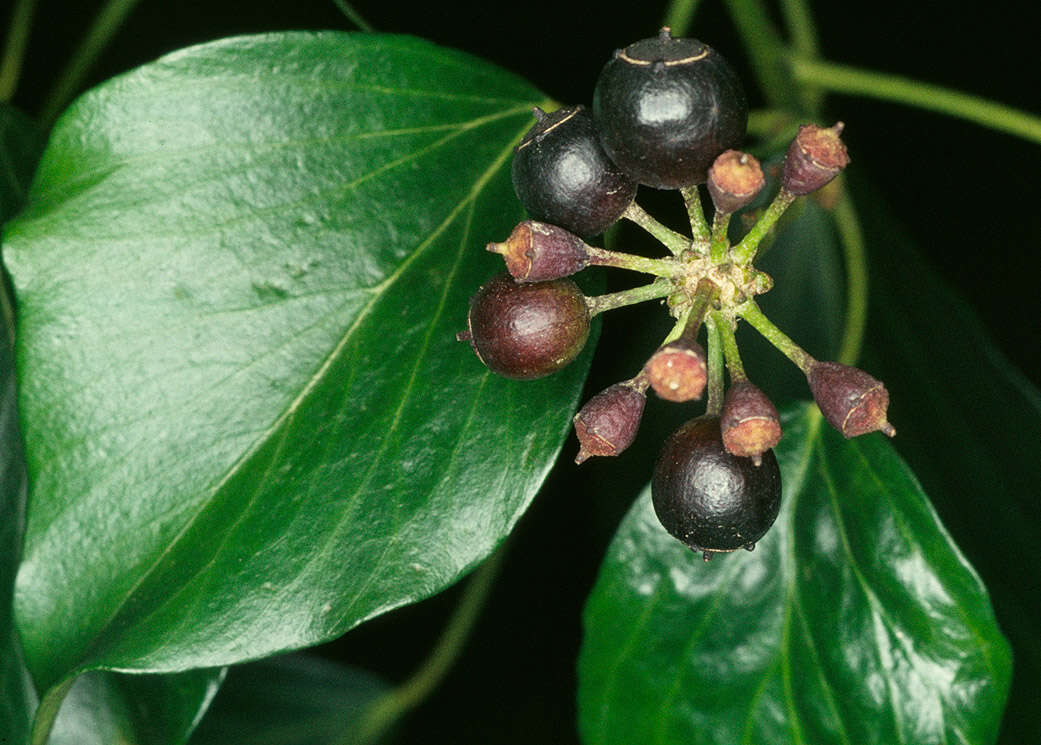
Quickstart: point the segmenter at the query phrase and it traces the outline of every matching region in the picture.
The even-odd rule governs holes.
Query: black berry
[[[512,177],[516,194],[532,218],[559,226],[583,237],[596,236],[617,221],[636,196],[636,184],[611,161],[602,147],[589,112],[581,105],[560,109],[548,115],[535,108],[535,114],[538,120],[515,149],[512,167]]]
[[[519,379],[534,379],[554,373],[574,360],[585,345],[589,332],[590,318],[584,295],[575,283],[568,279],[522,284],[517,283],[506,273],[494,277],[481,287],[471,301],[467,329],[456,336],[460,341],[468,340],[480,360],[491,370],[505,377]]]
[[[747,119],[747,103],[738,77],[728,63],[712,48],[694,39],[674,39],[666,28],[658,37],[641,40],[617,52],[600,73],[594,92],[593,115],[607,153],[621,169],[639,183],[656,188],[675,189],[705,182],[708,170],[715,158],[726,149],[738,147],[745,134]]]
[[[655,512],[665,529],[693,550],[705,552],[707,558],[714,552],[732,551],[743,547],[750,550],[772,525],[780,511],[781,481],[779,468],[772,450],[763,453],[761,466],[755,466],[749,458],[732,455],[725,450],[721,437],[719,418],[704,416],[687,422],[667,440],[655,468],[652,481],[652,499]]]

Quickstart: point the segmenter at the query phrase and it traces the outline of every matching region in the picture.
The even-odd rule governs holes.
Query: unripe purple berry
[[[503,255],[508,270],[517,282],[545,281],[569,276],[586,267],[589,262],[588,245],[577,236],[567,230],[551,224],[530,220],[526,220],[517,225],[505,242],[487,244],[487,251]]]
[[[637,433],[644,409],[646,384],[635,381],[625,381],[611,386],[597,394],[585,403],[573,419],[575,431],[580,443],[580,449],[574,462],[581,463],[591,456],[616,456],[631,445]]]
[[[762,454],[776,446],[781,437],[781,428],[777,409],[763,391],[747,380],[739,380],[731,385],[725,397],[720,419],[722,440],[727,451],[734,455],[751,458],[755,465],[760,465]]]
[[[882,383],[860,369],[835,362],[817,362],[811,368],[807,377],[814,398],[820,410],[829,423],[848,438],[880,430],[890,438],[896,434],[895,428],[886,420],[889,397],[888,391]]]
[[[522,284],[516,283],[507,273],[495,276],[481,287],[471,301],[467,330],[456,335],[460,341],[468,340],[480,360],[492,371],[509,378],[534,379],[556,372],[574,360],[585,345],[590,330],[590,316],[584,295],[575,283],[568,279]]]

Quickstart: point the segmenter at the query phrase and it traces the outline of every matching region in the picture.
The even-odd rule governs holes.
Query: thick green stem
[[[632,202],[622,215],[622,217],[631,221],[638,225],[664,245],[675,255],[679,255],[691,247],[691,240],[662,224],[639,206],[636,202]]]
[[[792,57],[789,62],[796,79],[836,93],[867,96],[934,111],[960,118],[1041,144],[1041,117],[984,98],[911,79],[803,57]]]
[[[109,0],[98,14],[73,56],[60,75],[56,84],[49,94],[40,117],[42,122],[49,127],[77,91],[98,56],[119,29],[125,19],[140,0]]]
[[[685,203],[694,241],[707,244],[710,240],[710,233],[702,205],[699,187],[695,186],[685,187],[680,190]]]
[[[621,268],[662,277],[676,277],[681,275],[684,270],[681,264],[673,259],[655,259],[614,251],[589,246],[586,250],[590,264],[595,265]]]
[[[786,335],[771,321],[765,315],[753,300],[748,300],[736,309],[737,314],[755,328],[758,332],[787,357],[805,374],[809,374],[810,369],[817,362],[814,358]]]
[[[722,410],[724,395],[724,363],[720,330],[714,314],[710,314],[705,320],[708,347],[707,351],[708,373],[707,389],[708,395],[706,409],[706,414],[710,416],[719,416]]]
[[[505,550],[501,548],[491,555],[474,574],[442,635],[432,653],[418,670],[404,683],[375,701],[363,715],[358,724],[347,731],[337,745],[369,745],[379,739],[399,719],[427,697],[444,677],[460,653],[493,587]]]
[[[362,31],[371,33],[375,30],[373,26],[365,20],[357,10],[349,3],[344,0],[333,0],[334,4],[337,6],[347,19],[353,23],[356,27]]]
[[[867,320],[869,282],[866,255],[865,243],[858,216],[848,191],[844,188],[842,195],[834,210],[834,215],[844,253],[844,261],[846,269],[846,309],[843,334],[837,360],[852,365],[857,361],[862,346]]]
[[[591,317],[603,312],[618,308],[664,297],[672,292],[674,288],[673,283],[667,279],[660,278],[651,283],[630,289],[598,296],[587,297],[586,301]]]
[[[16,0],[13,8],[2,59],[0,63],[0,101],[9,101],[16,90],[28,41],[35,0]]]
[[[761,242],[775,225],[781,216],[795,200],[795,195],[782,187],[773,201],[738,245],[733,248],[731,253],[736,263],[743,264],[749,264],[753,262]]]
[[[48,741],[62,703],[75,681],[75,677],[71,677],[48,690],[42,698],[36,711],[30,735],[30,745],[45,745]]]
[[[820,56],[817,31],[813,19],[812,12],[804,0],[781,0],[780,5],[793,50],[802,58],[816,59]],[[823,100],[823,93],[818,87],[811,84],[803,84],[799,92],[803,100],[806,110],[818,114]]]
[[[712,316],[721,335],[722,344],[726,365],[732,383],[738,381],[747,380],[736,339],[734,324],[732,320],[726,317],[719,311],[713,311]]]
[[[713,218],[710,251],[710,257],[713,263],[718,264],[725,262],[729,247],[728,236],[728,229],[732,213],[725,213],[717,210]]]
[[[728,0],[724,5],[741,37],[743,45],[757,79],[760,90],[771,107],[791,109],[798,99],[796,87],[780,63],[785,53],[784,41],[771,21],[762,0]]]
[[[665,19],[663,25],[670,28],[674,37],[678,38],[686,36],[690,28],[693,18],[701,0],[671,0],[665,14]]]

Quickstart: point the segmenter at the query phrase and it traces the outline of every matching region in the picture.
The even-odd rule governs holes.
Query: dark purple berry
[[[635,197],[637,185],[611,161],[602,147],[590,114],[582,105],[560,109],[548,115],[536,108],[535,112],[538,120],[515,149],[512,167],[512,177],[516,194],[532,218],[559,226],[583,237],[596,236],[617,221]]]
[[[574,462],[581,463],[591,456],[615,456],[630,446],[635,439],[646,402],[645,392],[646,384],[641,385],[632,381],[612,385],[593,397],[579,410],[573,420],[575,431],[580,443],[580,450]]]
[[[503,255],[508,270],[517,282],[543,281],[569,276],[586,267],[589,261],[588,245],[577,236],[567,230],[551,224],[530,220],[526,220],[517,225],[505,242],[487,244],[487,251]]]
[[[674,39],[666,28],[658,37],[641,40],[617,52],[602,70],[594,89],[593,115],[607,153],[621,169],[637,182],[656,188],[673,189],[704,183],[712,161],[726,149],[739,146],[745,134],[747,119],[747,103],[738,77],[720,54],[696,39]]]
[[[707,555],[749,547],[764,535],[777,518],[781,499],[781,481],[779,468],[772,450],[764,452],[761,465],[757,468],[749,458],[732,455],[725,450],[721,437],[719,418],[704,416],[687,422],[668,438],[655,468],[652,480],[652,502],[658,518],[667,531],[695,551],[703,551]]]
[[[720,419],[721,433],[724,446],[729,453],[739,456],[751,458],[755,465],[761,465],[761,454],[772,449],[780,440],[782,433],[777,409],[763,391],[747,380],[740,380],[732,384],[725,397]]]
[[[516,283],[508,274],[504,273],[493,278],[480,288],[471,301],[467,329],[456,336],[460,341],[468,340],[480,360],[491,370],[505,377],[519,379],[534,379],[548,375],[564,367],[576,358],[586,343],[590,326],[590,316],[584,295],[575,283],[568,279],[522,284]]]
[[[662,399],[675,402],[684,402],[700,398],[707,384],[707,364],[705,352],[697,342],[682,337],[658,348],[645,364],[644,372],[656,394]]]
[[[891,437],[895,435],[895,428],[887,421],[887,410],[889,402],[889,394],[883,383],[860,369],[835,362],[817,362],[811,368],[807,378],[815,401],[827,421],[847,438],[853,437],[879,430]]]
[[[813,124],[800,126],[798,134],[788,148],[782,176],[782,186],[796,196],[803,196],[819,189],[831,181],[847,166],[850,161],[846,147],[840,138],[844,125],[840,122],[829,128],[823,128]]]
[[[716,158],[708,174],[707,187],[716,210],[721,213],[732,213],[745,206],[760,192],[766,183],[759,161],[751,155],[735,150],[727,150]]]

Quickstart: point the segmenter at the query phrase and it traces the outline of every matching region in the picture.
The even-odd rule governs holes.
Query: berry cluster
[[[592,109],[571,105],[548,114],[535,108],[536,122],[515,150],[512,173],[516,194],[532,218],[519,224],[505,241],[488,244],[488,250],[503,255],[507,270],[483,285],[471,301],[467,329],[459,334],[489,369],[508,378],[532,379],[551,374],[573,361],[586,343],[591,318],[605,310],[662,298],[677,324],[635,376],[595,394],[574,417],[579,463],[592,456],[616,456],[634,442],[649,388],[667,401],[684,402],[707,396],[706,414],[689,421],[667,439],[652,476],[652,504],[666,530],[708,559],[713,553],[753,548],[779,515],[781,488],[779,468],[772,450],[782,435],[774,403],[745,375],[735,336],[739,319],[752,325],[804,372],[817,405],[827,420],[848,438],[878,430],[891,436],[896,432],[886,419],[888,393],[881,383],[858,368],[814,359],[769,320],[754,300],[773,286],[770,277],[752,266],[760,243],[794,200],[828,184],[849,162],[839,123],[829,128],[803,125],[787,151],[777,195],[740,240],[732,244],[728,234],[731,215],[751,202],[766,185],[761,165],[752,155],[737,150],[746,130],[747,104],[735,72],[714,49],[694,39],[675,39],[667,29],[618,51],[602,70],[594,91]],[[585,241],[624,217],[655,236],[672,254],[657,260],[593,247]],[[652,283],[621,292],[587,298],[569,276],[590,265],[619,267],[656,276]],[[681,191],[690,219],[691,237],[673,232],[634,202],[638,185]],[[701,205],[700,185],[705,184],[715,210],[710,226]],[[697,340],[704,327],[708,351]],[[724,387],[724,366],[729,373],[730,387]]]

